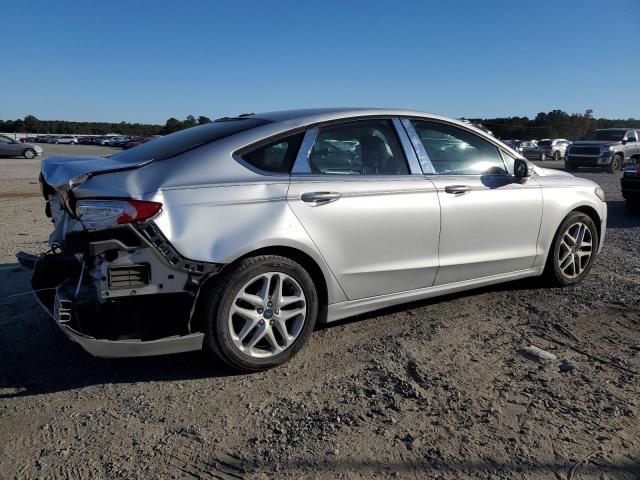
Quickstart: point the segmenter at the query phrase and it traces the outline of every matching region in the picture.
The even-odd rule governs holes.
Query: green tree
[[[198,116],[197,121],[198,125],[201,125],[211,123],[212,121],[211,119],[205,116]]]
[[[196,126],[196,120],[194,116],[192,115],[188,115],[185,121],[182,122],[182,129],[190,128]]]
[[[25,131],[27,133],[37,133],[39,132],[40,122],[35,116],[31,115],[26,115],[23,122]]]
[[[163,129],[162,128],[162,133],[165,134],[173,133],[182,129],[182,122],[175,118],[176,117],[172,117],[167,120]]]

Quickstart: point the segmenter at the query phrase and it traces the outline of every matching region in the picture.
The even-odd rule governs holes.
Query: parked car
[[[147,142],[154,139],[153,137],[133,137],[130,141],[125,143],[122,147],[126,149],[132,148]]]
[[[568,148],[565,162],[566,170],[574,171],[581,167],[599,167],[612,173],[623,168],[624,164],[632,159],[640,158],[640,143],[638,139],[638,133],[637,129],[619,128],[597,129],[587,136],[585,140],[573,142]]]
[[[593,181],[535,166],[493,137],[454,119],[412,111],[379,109],[320,109],[269,113],[224,119],[185,130],[104,158],[51,157],[43,161],[40,178],[55,230],[48,240],[59,248],[40,257],[18,254],[21,264],[33,267],[32,286],[65,334],[95,356],[113,357],[151,355],[207,348],[235,368],[252,371],[269,368],[287,361],[303,346],[318,322],[328,322],[390,306],[507,281],[544,274],[550,283],[566,287],[585,279],[605,235],[607,208],[602,190]]]
[[[539,149],[542,155],[542,160],[552,159],[556,161],[560,161],[565,155],[566,149],[571,142],[565,139],[542,139],[537,144]]]
[[[69,144],[74,145],[79,143],[77,137],[73,136],[60,136],[55,139],[53,143],[58,144]]]
[[[84,135],[84,136],[77,137],[78,139],[78,143],[84,145],[89,145],[93,144],[95,137],[93,136]]]
[[[113,141],[120,137],[114,136],[104,136],[100,138],[98,142],[99,145],[107,146]]]
[[[535,141],[524,141],[520,143],[519,148],[522,155],[526,158],[530,160],[543,161],[543,154],[538,145]]]
[[[0,135],[0,156],[21,156],[28,159],[31,159],[38,155],[43,155],[44,151],[40,146],[29,143],[23,143],[10,138],[10,137],[4,135]]]
[[[134,137],[128,136],[122,136],[124,137],[119,137],[118,139],[113,141],[109,143],[109,146],[120,148],[125,148],[126,144],[127,144],[134,139]],[[137,137],[140,138],[142,137]]]
[[[522,142],[522,140],[512,139],[503,140],[503,144],[504,143],[511,148],[521,153],[520,146]]]
[[[33,143],[37,141],[37,137],[29,136],[27,137],[23,137],[18,140],[22,143]]]
[[[635,159],[628,164],[624,170],[621,180],[621,189],[623,198],[624,198],[629,209],[637,211],[640,211],[640,159]]]

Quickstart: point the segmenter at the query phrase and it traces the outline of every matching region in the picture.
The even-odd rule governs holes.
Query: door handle
[[[312,204],[314,206],[321,205],[333,202],[337,200],[341,197],[341,194],[337,192],[306,192],[301,195],[301,199],[306,203]]]
[[[451,194],[462,194],[471,191],[471,187],[466,185],[451,185],[445,187],[445,192]]]

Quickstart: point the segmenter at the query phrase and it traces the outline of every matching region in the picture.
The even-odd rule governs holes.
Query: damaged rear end
[[[93,355],[104,357],[124,357],[154,355],[202,349],[203,334],[195,329],[193,320],[198,291],[204,280],[219,270],[219,265],[191,261],[182,257],[167,240],[153,221],[163,210],[161,193],[152,194],[150,198],[134,198],[126,192],[137,178],[145,178],[138,172],[150,162],[123,163],[107,158],[73,158],[53,157],[43,162],[40,180],[42,192],[46,202],[46,215],[52,219],[54,229],[49,238],[50,251],[38,256],[21,253],[17,257],[23,265],[33,269],[32,285],[39,301],[68,337]],[[106,184],[96,180],[107,175],[116,187],[112,190],[98,191],[91,184]]]

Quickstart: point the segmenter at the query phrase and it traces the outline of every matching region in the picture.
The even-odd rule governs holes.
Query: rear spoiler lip
[[[91,172],[69,179],[69,191],[85,182],[91,178],[100,175],[120,172],[134,170],[145,166],[153,162],[155,159],[151,159],[144,162],[137,164],[116,168],[102,170],[98,170]],[[78,180],[82,179],[82,181]]]
[[[69,191],[85,182],[91,178],[100,175],[120,172],[134,170],[146,166],[155,161],[153,158],[138,163],[130,164],[125,164],[121,166],[102,169],[94,169],[85,171],[81,170],[75,173],[73,177],[69,177],[64,180],[60,179],[52,184],[49,180],[52,172],[47,170],[47,159],[43,160],[40,174],[43,181],[53,190],[62,192]],[[101,157],[95,157],[94,159],[98,160]]]

